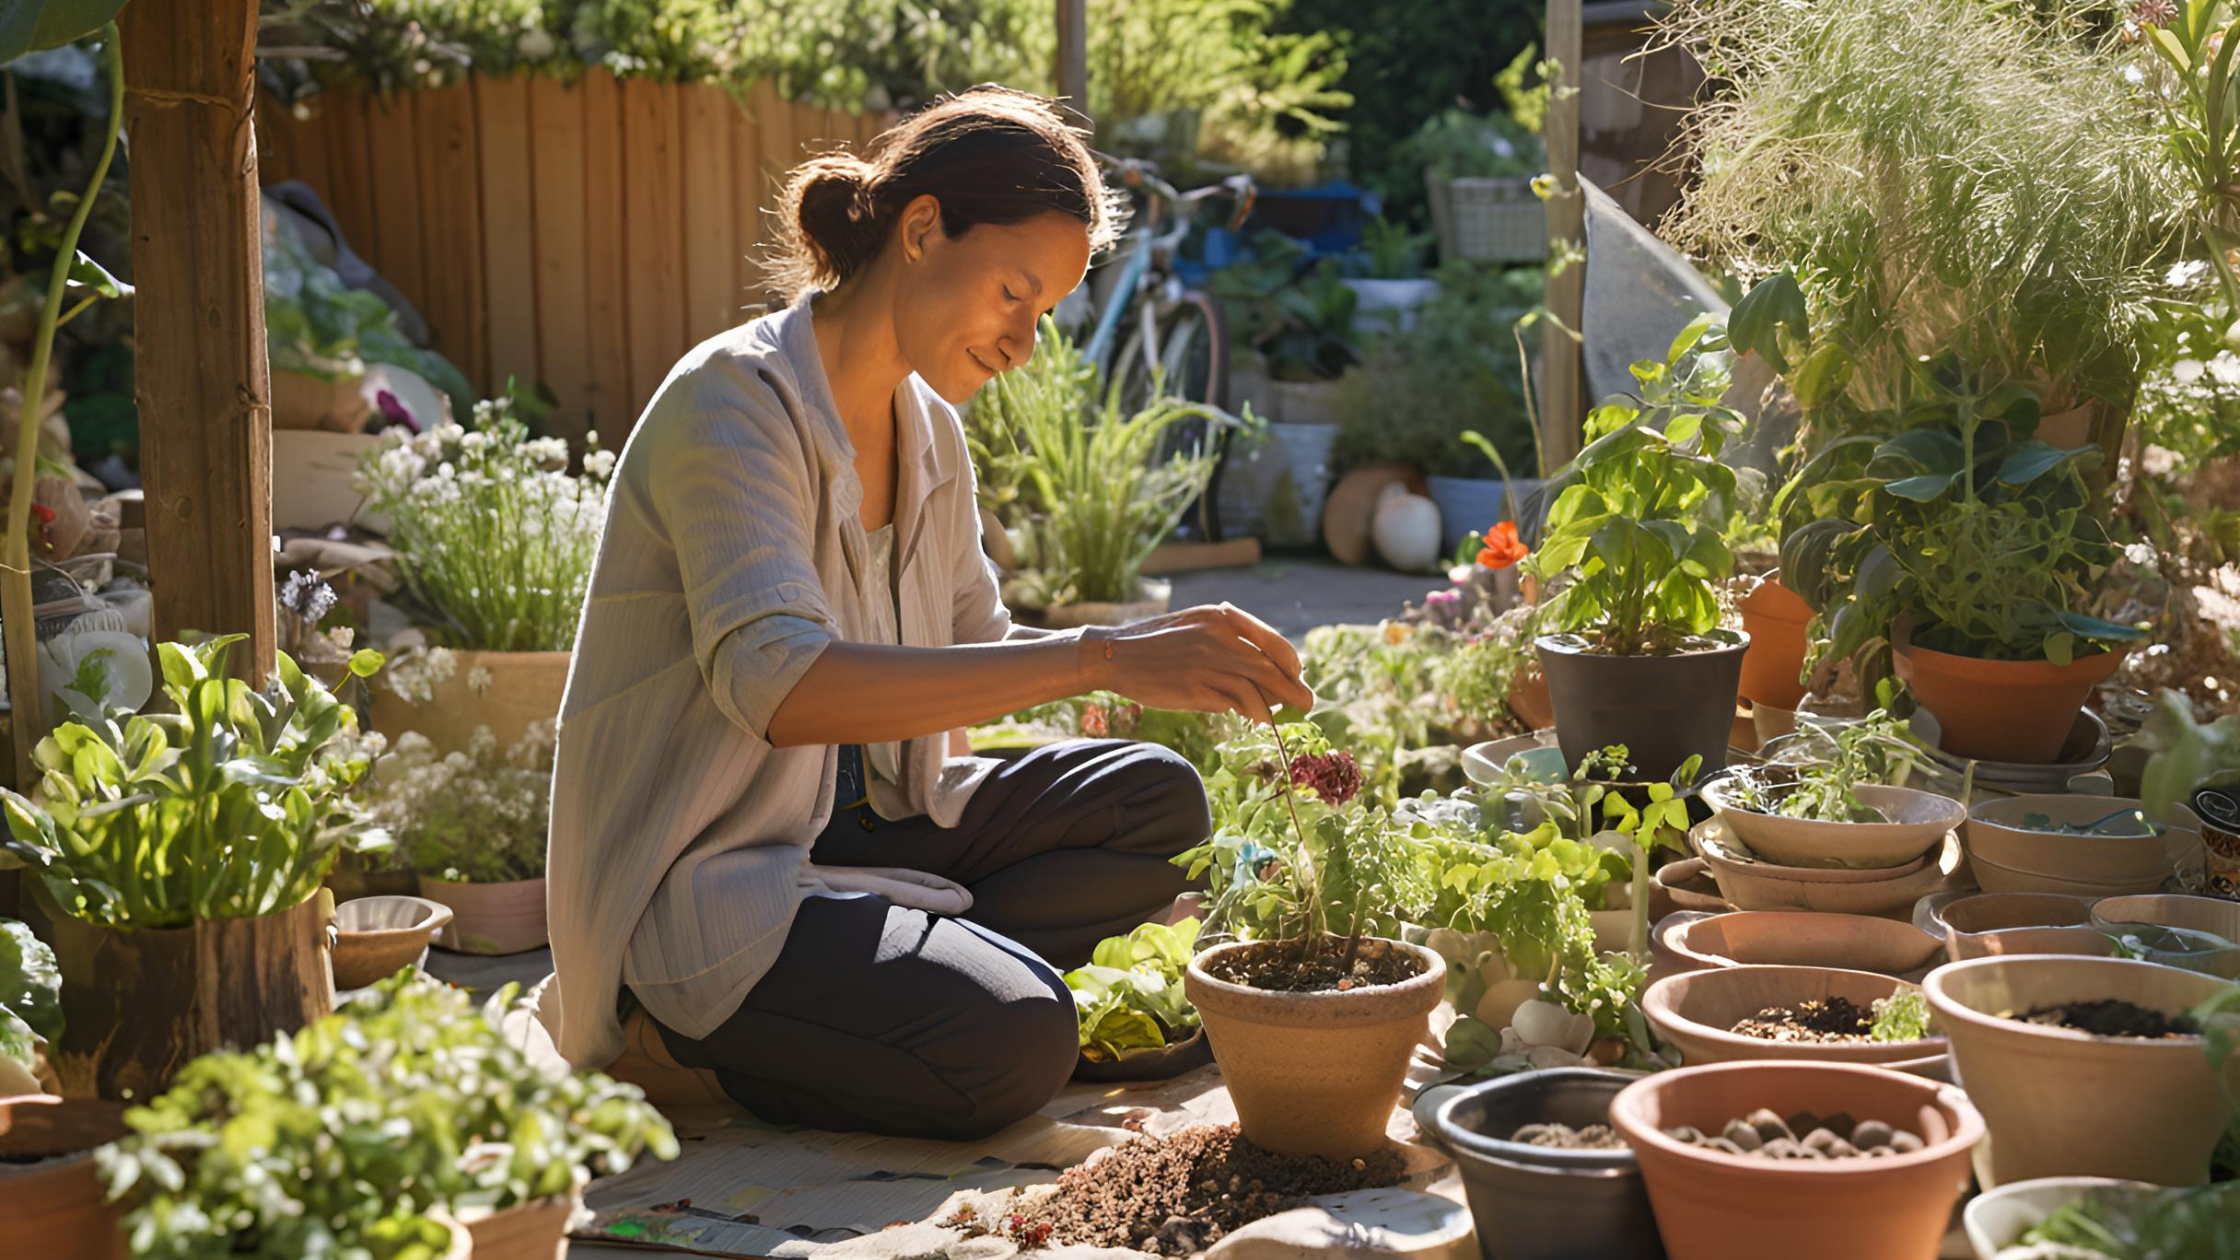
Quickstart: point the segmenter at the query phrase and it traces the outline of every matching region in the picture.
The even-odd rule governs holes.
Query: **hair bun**
[[[847,153],[820,155],[804,165],[794,183],[794,202],[791,213],[794,236],[810,253],[820,280],[829,283],[856,273],[876,253],[882,236],[874,185],[875,170],[861,159]]]

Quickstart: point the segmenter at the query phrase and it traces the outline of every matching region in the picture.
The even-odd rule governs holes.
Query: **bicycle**
[[[1092,296],[1097,316],[1083,352],[1104,381],[1119,380],[1121,405],[1131,411],[1146,406],[1157,393],[1219,408],[1228,373],[1227,327],[1219,300],[1184,283],[1173,267],[1175,254],[1196,221],[1195,208],[1224,194],[1235,201],[1227,224],[1233,231],[1247,219],[1258,193],[1250,176],[1242,173],[1184,193],[1163,178],[1155,165],[1145,160],[1100,157],[1116,184],[1138,194],[1137,218],[1120,245],[1120,265],[1100,303]],[[1221,541],[1217,504],[1220,463],[1192,515],[1208,541]],[[1215,432],[1202,421],[1179,426],[1170,443],[1177,446],[1214,442],[1217,449],[1226,447],[1226,430]],[[1161,226],[1171,209],[1172,225]]]

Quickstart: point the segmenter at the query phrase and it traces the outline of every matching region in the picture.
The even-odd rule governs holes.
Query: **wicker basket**
[[[1546,211],[1526,178],[1464,178],[1444,181],[1426,171],[1425,179],[1434,225],[1442,257],[1505,262],[1534,262],[1548,256]]]

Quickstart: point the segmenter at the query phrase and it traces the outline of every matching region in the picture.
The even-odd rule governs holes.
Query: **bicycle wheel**
[[[1162,310],[1148,297],[1140,303],[1135,324],[1114,365],[1120,374],[1122,406],[1132,412],[1149,404],[1155,393],[1219,408],[1226,378],[1226,331],[1218,303],[1202,292],[1189,289]],[[1211,445],[1218,459],[1206,490],[1177,527],[1178,534],[1219,542],[1218,490],[1229,431],[1225,428],[1194,417],[1173,427],[1162,442],[1162,457]]]

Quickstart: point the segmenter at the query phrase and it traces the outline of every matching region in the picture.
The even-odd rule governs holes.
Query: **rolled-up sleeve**
[[[813,461],[798,432],[774,399],[758,399],[751,384],[727,388],[702,388],[676,400],[677,412],[660,418],[647,467],[647,498],[677,557],[699,669],[713,700],[726,718],[765,742],[776,709],[839,631],[814,565]]]

